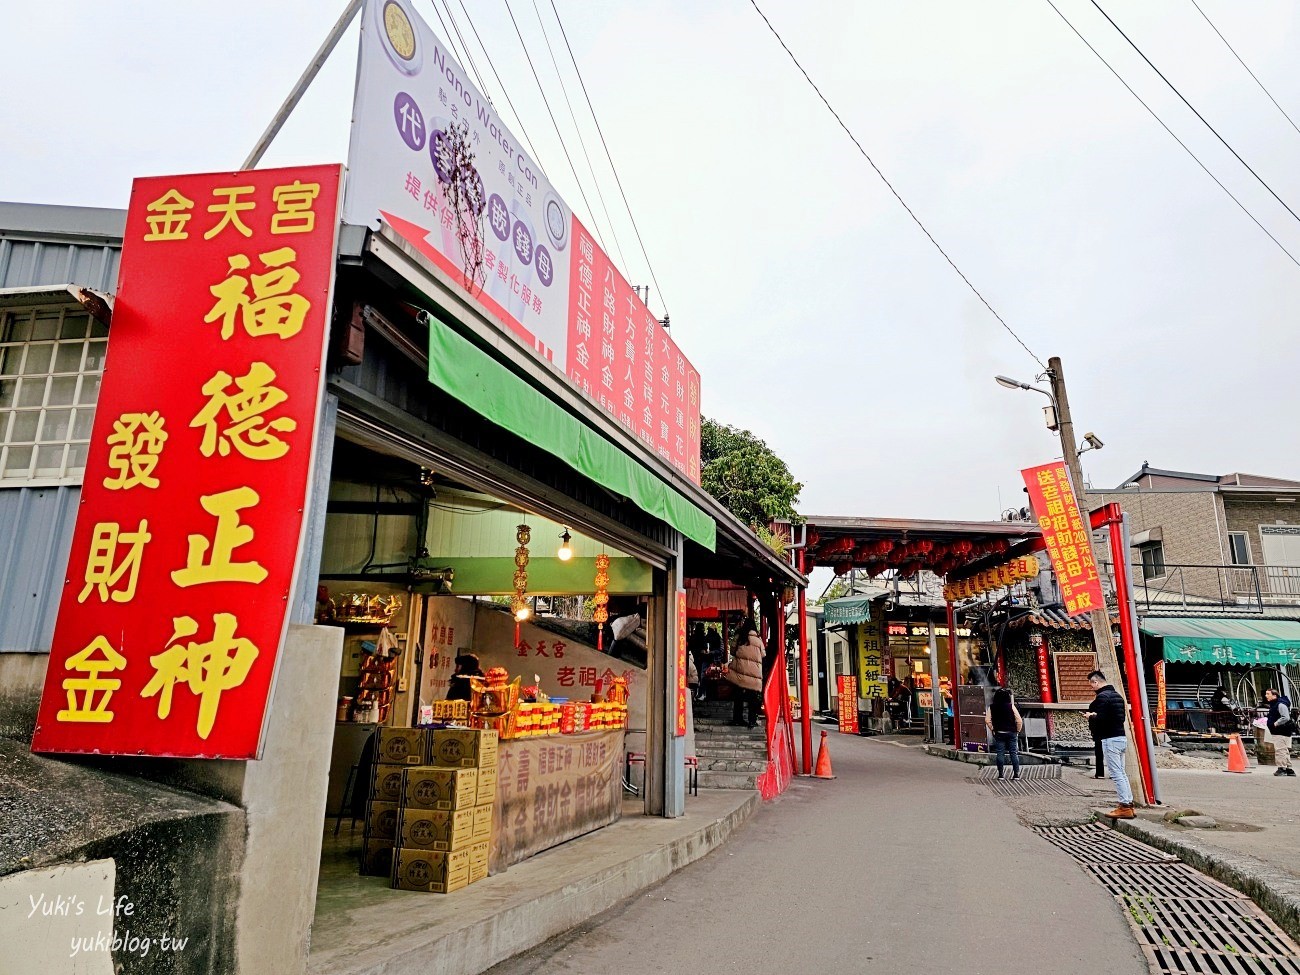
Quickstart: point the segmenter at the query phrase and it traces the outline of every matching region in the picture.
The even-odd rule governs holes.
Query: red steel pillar
[[[1121,528],[1123,513],[1119,505],[1112,503],[1102,508],[1104,523],[1110,527],[1109,535],[1124,657],[1125,683],[1134,735],[1134,745],[1137,756],[1145,802],[1150,803],[1154,797],[1154,784],[1148,747],[1147,716],[1142,705],[1143,696],[1140,682],[1145,678],[1139,671],[1135,641],[1137,637],[1132,624],[1128,583],[1129,553],[1124,550]]]
[[[955,750],[960,751],[963,746],[960,723],[959,666],[957,635],[954,607],[952,601],[947,601],[946,606],[947,623],[949,640],[950,674],[950,684],[953,702],[953,741]]]
[[[800,676],[799,693],[803,775],[811,775],[813,769],[811,752],[812,744],[812,736],[809,691],[810,674],[808,636],[806,626],[806,588],[802,586],[798,587],[797,603],[799,643],[799,663],[798,672]],[[806,575],[806,554],[804,549],[798,549],[798,571]]]

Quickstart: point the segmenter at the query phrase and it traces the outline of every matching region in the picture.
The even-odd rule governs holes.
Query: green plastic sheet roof
[[[1140,629],[1145,633],[1164,638],[1164,659],[1171,661],[1227,665],[1284,665],[1300,663],[1300,620],[1226,619],[1176,617],[1143,619]]]

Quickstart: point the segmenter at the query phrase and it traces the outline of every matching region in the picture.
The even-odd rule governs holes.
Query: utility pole
[[[1083,523],[1087,529],[1087,543],[1094,565],[1100,566],[1092,537],[1090,517],[1061,361],[1060,357],[1051,357],[1048,361],[1048,375],[1057,411],[1058,430],[1065,463],[1070,474]],[[1104,606],[1090,614],[1090,618],[1098,660],[1098,667],[1113,681],[1118,682],[1120,673],[1118,658],[1108,608]],[[1135,742],[1130,718],[1127,740],[1126,771],[1135,797],[1141,797],[1143,793]],[[1135,685],[1144,679],[1144,674],[1131,675]],[[1141,701],[1128,701],[1129,707],[1141,707]]]

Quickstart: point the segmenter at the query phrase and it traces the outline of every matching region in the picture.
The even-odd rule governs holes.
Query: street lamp
[[[1037,392],[1049,399],[1050,405],[1043,408],[1046,425],[1050,431],[1055,432],[1059,430],[1059,416],[1056,398],[1052,393],[1039,387],[1002,375],[995,375],[995,381],[1003,387],[1011,389],[1021,389]]]

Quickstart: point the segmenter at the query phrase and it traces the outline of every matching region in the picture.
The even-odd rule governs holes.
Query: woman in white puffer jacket
[[[728,666],[726,679],[736,687],[733,710],[732,725],[746,724],[751,729],[755,727],[760,708],[763,673],[764,648],[753,625],[745,622],[739,629],[736,647]],[[744,720],[743,710],[748,704],[748,721]]]

